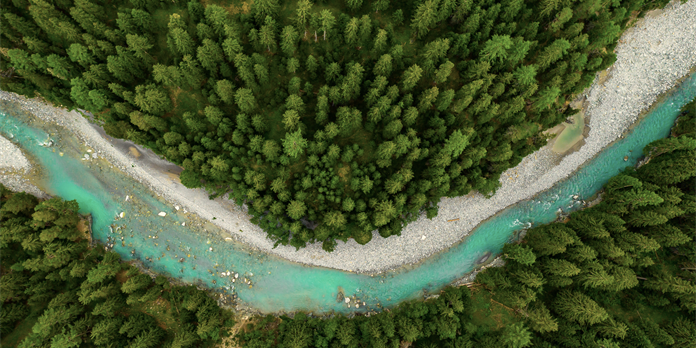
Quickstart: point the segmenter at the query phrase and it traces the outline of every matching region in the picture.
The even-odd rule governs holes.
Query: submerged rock
[[[488,260],[488,258],[493,254],[490,252],[491,251],[487,252],[475,263],[479,264],[483,263]]]

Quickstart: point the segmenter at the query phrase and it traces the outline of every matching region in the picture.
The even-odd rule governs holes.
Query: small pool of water
[[[583,132],[585,127],[585,123],[583,115],[584,111],[573,115],[573,124],[565,124],[565,128],[563,130],[558,136],[555,141],[552,148],[553,151],[559,153],[564,153],[570,149],[579,141],[583,138]]]
[[[174,209],[153,195],[146,187],[99,159],[81,160],[87,148],[67,132],[47,127],[9,101],[0,103],[0,133],[17,144],[41,166],[43,175],[39,186],[49,194],[80,202],[81,213],[92,213],[94,237],[103,243],[114,241],[114,249],[126,259],[140,259],[151,269],[188,282],[201,284],[227,292],[236,292],[244,303],[265,312],[304,310],[319,312],[336,311],[347,312],[394,305],[401,301],[421,296],[428,291],[435,291],[468,273],[474,268],[477,260],[487,253],[496,254],[516,231],[533,224],[543,224],[555,220],[558,209],[569,211],[582,207],[577,201],[592,197],[607,180],[629,166],[633,166],[642,155],[641,149],[650,142],[667,136],[680,108],[696,96],[696,76],[687,79],[657,106],[624,138],[611,145],[572,176],[531,200],[516,204],[483,223],[463,242],[415,266],[373,276],[317,267],[308,267],[256,251],[234,242],[221,240],[214,225],[207,223],[199,226],[188,215]],[[340,287],[348,296],[355,295],[367,304],[357,309],[335,300]],[[40,146],[49,136],[56,144],[51,147]],[[228,271],[239,274],[239,278],[225,275]],[[167,212],[167,217],[156,216],[160,211]],[[114,218],[121,212],[125,213],[124,218]],[[244,283],[243,278],[251,279],[251,285]],[[118,226],[112,233],[110,225]]]

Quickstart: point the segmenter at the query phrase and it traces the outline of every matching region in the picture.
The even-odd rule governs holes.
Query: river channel
[[[140,259],[146,267],[185,282],[200,284],[226,293],[236,293],[243,304],[266,313],[300,310],[319,312],[337,312],[364,311],[386,307],[435,291],[471,272],[480,258],[488,253],[497,254],[519,229],[556,220],[559,209],[568,212],[582,208],[581,202],[595,195],[607,180],[629,166],[634,166],[642,156],[642,148],[650,142],[667,136],[682,106],[696,96],[696,75],[692,74],[648,112],[623,138],[610,145],[568,178],[530,200],[517,203],[482,223],[462,242],[416,265],[372,276],[319,267],[309,267],[253,250],[237,242],[223,239],[212,224],[204,223],[162,201],[147,188],[101,158],[83,159],[87,148],[68,131],[52,128],[12,102],[0,101],[0,134],[17,144],[39,169],[37,183],[41,189],[51,195],[79,202],[82,213],[93,215],[93,237],[104,244],[114,243],[113,249],[127,260]],[[340,289],[347,296],[354,296],[349,305],[335,299]],[[54,143],[46,147],[47,138]],[[159,216],[158,212],[166,212],[166,217]],[[359,309],[354,306],[359,299]]]

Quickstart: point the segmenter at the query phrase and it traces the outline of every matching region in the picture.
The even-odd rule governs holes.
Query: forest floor
[[[487,198],[477,193],[442,200],[439,204],[439,215],[430,221],[424,215],[405,228],[399,237],[395,236],[385,239],[376,234],[368,245],[359,245],[353,239],[345,243],[339,241],[334,253],[324,252],[319,242],[297,251],[291,246],[273,247],[273,243],[259,227],[251,223],[245,209],[237,207],[230,201],[220,197],[211,201],[202,189],[190,190],[179,183],[176,176],[181,169],[136,144],[107,137],[101,128],[91,124],[76,111],[68,111],[47,106],[36,100],[28,100],[9,93],[0,92],[0,99],[12,99],[32,108],[35,114],[45,120],[72,130],[82,140],[107,158],[111,163],[150,188],[173,205],[179,205],[222,228],[223,237],[232,237],[259,249],[300,263],[357,272],[374,273],[408,264],[414,264],[461,241],[479,224],[512,204],[531,198],[574,172],[608,145],[619,138],[659,96],[670,89],[696,65],[696,21],[696,0],[681,4],[677,0],[664,9],[648,14],[622,36],[616,48],[617,60],[603,83],[596,82],[583,93],[586,99],[583,109],[589,128],[581,148],[564,156],[554,153],[551,143],[523,160],[517,167],[509,169],[501,177],[502,185],[493,197]],[[0,158],[6,154],[0,150]]]

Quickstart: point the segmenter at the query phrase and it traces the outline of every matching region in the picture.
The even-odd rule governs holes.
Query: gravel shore
[[[9,171],[28,172],[30,168],[30,164],[20,149],[14,144],[4,137],[0,135],[0,155],[0,171]]]
[[[35,196],[43,198],[51,198],[27,179],[27,175],[31,172],[32,166],[30,162],[23,153],[19,147],[6,138],[0,135],[0,182],[9,189],[15,191],[25,191]]]
[[[438,217],[428,221],[424,215],[404,229],[400,237],[381,238],[377,233],[371,242],[362,247],[352,240],[347,243],[340,242],[333,253],[323,252],[320,242],[298,251],[291,247],[280,246],[274,249],[273,244],[259,227],[249,222],[250,217],[244,210],[223,199],[209,200],[205,191],[187,189],[176,180],[177,167],[160,159],[150,151],[130,143],[103,136],[103,130],[91,124],[77,112],[70,112],[45,105],[36,100],[27,100],[10,93],[0,92],[0,98],[16,100],[43,119],[67,127],[113,164],[146,185],[173,205],[179,205],[222,228],[224,237],[229,236],[262,250],[296,262],[357,272],[374,273],[417,262],[462,240],[481,222],[514,203],[530,198],[571,174],[605,147],[621,136],[656,99],[659,95],[668,90],[696,64],[696,0],[692,0],[684,4],[674,2],[661,11],[650,14],[635,27],[624,34],[616,48],[617,58],[608,78],[603,84],[595,84],[584,93],[587,100],[585,114],[590,120],[590,132],[581,148],[559,160],[548,145],[526,158],[516,167],[505,172],[501,178],[502,186],[492,198],[488,199],[479,194],[441,200]],[[143,155],[136,158],[129,150],[133,146]],[[6,154],[0,147],[0,158]]]

